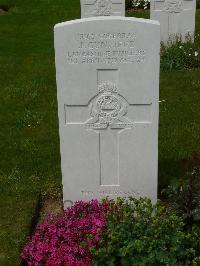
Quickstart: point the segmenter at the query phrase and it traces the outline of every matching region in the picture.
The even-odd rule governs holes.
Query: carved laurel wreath
[[[183,1],[181,0],[166,0],[164,3],[164,8],[163,10],[169,13],[180,13],[183,9]]]
[[[99,92],[96,97],[92,99],[91,106],[91,118],[89,122],[86,124],[93,124],[106,125],[108,126],[121,120],[127,122],[127,121],[124,117],[127,113],[127,103],[125,99],[120,95],[118,93],[117,86],[113,83],[108,81],[108,82],[101,83],[98,87]]]
[[[96,7],[94,13],[95,16],[109,16],[111,15],[112,3],[110,0],[97,0],[95,6],[96,4]]]

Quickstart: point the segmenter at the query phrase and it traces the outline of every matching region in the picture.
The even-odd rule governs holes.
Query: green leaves
[[[177,212],[181,214],[186,221],[188,226],[191,227],[195,223],[200,222],[200,193],[199,195],[200,187],[200,156],[198,153],[194,153],[190,160],[183,159],[182,162],[183,168],[184,166],[185,173],[182,177],[177,179],[170,185],[166,188],[162,190],[162,194],[166,197],[169,204],[171,208],[172,208]]]
[[[199,68],[200,66],[200,36],[196,35],[194,38],[194,43],[192,39],[188,37],[188,39],[186,43],[182,43],[181,39],[177,39],[176,43],[172,43],[167,46],[162,45],[161,48],[161,70],[166,71],[178,70],[182,69],[186,69]]]
[[[96,249],[91,250],[94,260],[93,259],[94,265],[120,265],[124,266],[159,265],[189,265],[195,258],[196,251],[191,244],[191,235],[184,231],[184,224],[182,218],[177,216],[174,212],[166,208],[160,200],[154,207],[149,199],[133,199],[135,198],[123,199],[119,198],[111,210],[106,224],[107,230],[102,233],[100,243]],[[193,237],[197,238],[198,232]]]

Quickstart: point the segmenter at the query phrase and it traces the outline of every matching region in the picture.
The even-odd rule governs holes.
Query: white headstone
[[[81,18],[93,17],[98,16],[125,16],[125,0],[81,0]]]
[[[149,196],[155,203],[157,196],[157,172],[158,150],[158,124],[159,72],[160,28],[158,22],[134,18],[114,17],[100,17],[98,18],[90,18],[62,23],[55,26],[55,43],[58,99],[59,123],[61,156],[63,188],[65,207],[71,202],[78,200],[86,200],[108,196],[113,198],[121,196]]]
[[[176,40],[176,36],[181,37],[183,42],[185,42],[189,36],[193,38],[195,29],[195,20],[196,4],[196,0],[151,0],[151,19],[158,20],[161,26],[161,39],[166,45],[170,41]]]

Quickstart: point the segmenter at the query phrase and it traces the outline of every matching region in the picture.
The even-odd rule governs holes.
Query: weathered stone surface
[[[125,16],[125,0],[81,0],[81,17],[83,18],[99,16]]]
[[[92,198],[127,196],[149,196],[154,202],[157,197],[157,172],[158,150],[158,123],[159,73],[160,27],[158,22],[134,18],[114,17],[100,17],[98,18],[90,18],[62,23],[55,26],[55,42],[56,62],[60,141],[63,187],[65,207],[72,201],[79,200],[88,200]]]
[[[196,0],[151,0],[151,19],[158,20],[161,26],[161,39],[166,45],[170,41],[174,41],[177,36],[182,38],[183,42],[187,40],[188,36],[193,38],[194,34],[195,26]]]

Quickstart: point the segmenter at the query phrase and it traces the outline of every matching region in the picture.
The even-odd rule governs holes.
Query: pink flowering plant
[[[95,246],[98,244],[100,233],[105,226],[106,222],[106,217],[109,212],[111,202],[107,200],[100,202],[93,200],[89,202],[78,201],[73,207],[67,209],[62,216],[50,214],[47,219],[43,224],[38,225],[34,234],[30,239],[28,243],[25,247],[22,253],[22,259],[30,266],[44,265],[55,266],[63,265],[72,266],[82,266],[80,265],[88,266],[92,265],[92,259],[90,251],[91,247]]]

